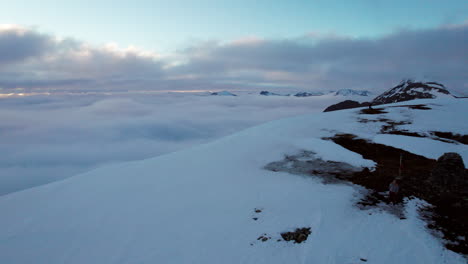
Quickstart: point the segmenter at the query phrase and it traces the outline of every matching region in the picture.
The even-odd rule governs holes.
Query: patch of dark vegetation
[[[276,172],[280,171],[300,175],[313,175],[321,177],[325,183],[337,183],[337,176],[344,178],[352,176],[354,172],[360,171],[362,169],[346,163],[333,161],[325,161],[320,158],[315,157],[315,153],[308,151],[303,151],[296,155],[286,155],[283,160],[269,163],[264,168],[268,170]]]
[[[364,208],[376,206],[383,201],[387,200],[386,199],[385,196],[376,191],[372,191],[369,193],[357,203],[359,208]]]
[[[293,241],[296,243],[302,243],[302,242],[307,240],[308,237],[311,233],[311,228],[309,227],[305,227],[303,228],[298,228],[294,231],[281,233],[282,238],[286,241]]]
[[[382,119],[375,120],[359,119],[359,121],[364,123],[369,122],[385,122],[386,124],[381,127],[380,133],[385,134],[390,134],[407,136],[423,138],[428,137],[427,135],[403,129],[397,129],[396,127],[401,125],[412,124],[408,121],[400,121],[398,122],[387,119],[382,118]],[[436,140],[447,143],[454,143],[454,141],[464,144],[468,144],[468,135],[453,134],[449,132],[439,132],[435,131],[431,133],[431,139]]]
[[[440,138],[448,139],[451,140],[456,141],[463,144],[468,145],[468,135],[454,134],[450,132],[447,132],[433,131],[432,134]]]
[[[372,122],[370,123],[379,122],[384,122],[386,123],[391,121],[391,120],[384,118],[375,119],[374,121],[374,119],[358,118],[358,122],[363,123],[367,123]]]
[[[382,126],[381,131],[382,134],[389,134],[393,131],[402,131],[397,129],[396,130],[396,126],[411,124],[411,122],[407,121],[399,121],[387,120],[385,125]]]
[[[389,112],[383,111],[383,108],[365,108],[360,111],[360,114],[382,114],[387,113]]]
[[[427,107],[427,105],[422,104],[418,104],[416,105],[407,105],[391,106],[392,107],[407,107],[411,109],[422,110],[430,110],[433,108]]]
[[[392,130],[385,133],[388,134],[401,135],[414,137],[418,137],[422,138],[427,136],[424,135],[422,135],[420,134],[415,132],[411,132],[407,130]]]
[[[428,107],[425,105],[412,105],[414,106],[410,106],[408,107],[412,109],[423,110],[430,110],[433,108]]]
[[[272,238],[270,237],[266,234],[264,234],[260,236],[256,239],[263,242],[269,241],[268,240]]]
[[[400,156],[403,156],[403,168],[400,183],[401,188],[400,197],[417,197],[425,200],[434,206],[427,209],[428,227],[436,229],[442,233],[448,249],[464,254],[468,254],[468,214],[468,173],[457,153],[447,153],[436,161],[403,150],[380,144],[373,143],[350,134],[338,134],[329,139],[349,150],[360,154],[366,159],[370,159],[378,164],[374,172],[367,169],[354,173],[351,178],[347,175],[345,179],[373,190],[360,202],[362,206],[375,205],[387,199],[378,193],[387,191],[389,183],[399,174],[400,164]]]

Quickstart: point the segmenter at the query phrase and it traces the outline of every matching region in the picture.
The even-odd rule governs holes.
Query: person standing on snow
[[[395,179],[390,183],[389,188],[389,199],[392,204],[394,204],[398,202],[398,196],[400,188],[397,179]]]

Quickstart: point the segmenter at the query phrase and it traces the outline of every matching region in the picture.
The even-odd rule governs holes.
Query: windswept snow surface
[[[32,263],[43,264],[66,263],[153,263],[361,263],[361,258],[370,263],[398,263],[451,264],[466,263],[463,257],[445,249],[440,241],[427,232],[416,211],[422,201],[412,200],[406,204],[407,220],[401,220],[390,214],[377,210],[362,211],[352,206],[360,196],[360,187],[349,185],[325,185],[316,178],[268,171],[261,168],[269,162],[282,159],[284,155],[306,150],[313,151],[325,159],[349,162],[356,166],[372,166],[373,162],[321,138],[339,133],[351,133],[371,139],[376,136],[375,129],[357,121],[359,108],[320,114],[303,116],[276,121],[252,128],[211,143],[150,159],[105,167],[55,183],[0,197],[0,263]],[[305,243],[277,242],[281,232],[290,231],[299,227],[311,227],[312,234]],[[442,110],[467,102],[441,102]],[[264,243],[256,239],[265,233],[273,238]],[[389,115],[396,116],[401,109],[395,108]],[[261,209],[262,213],[254,213],[255,208]]]

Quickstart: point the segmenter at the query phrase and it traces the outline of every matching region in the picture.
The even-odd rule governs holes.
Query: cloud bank
[[[314,91],[347,88],[367,89],[377,91],[390,88],[404,78],[427,79],[445,83],[450,89],[463,93],[468,90],[468,54],[466,50],[468,43],[468,23],[423,30],[403,30],[375,39],[352,38],[347,36],[310,34],[294,39],[264,39],[253,37],[227,42],[213,42],[198,43],[172,54],[158,54],[133,47],[121,48],[114,44],[98,47],[73,39],[61,39],[55,36],[44,34],[35,29],[12,25],[0,27],[0,87],[5,92],[20,88],[27,91],[41,90],[90,91],[115,90],[144,90],[241,89],[260,89],[264,87]]]
[[[139,160],[171,152],[210,141],[252,126],[275,119],[320,111],[341,98],[332,96],[325,98],[266,97],[255,94],[244,94],[236,97],[204,96],[192,93],[162,93],[155,95],[67,95],[35,96],[0,99],[0,147],[2,154],[0,161],[0,195],[62,179],[107,164],[132,160]]]

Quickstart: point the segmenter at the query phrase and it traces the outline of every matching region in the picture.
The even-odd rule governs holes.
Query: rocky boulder
[[[296,243],[301,243],[306,240],[311,233],[311,229],[310,227],[308,228],[297,228],[295,231],[291,232],[287,232],[281,233],[282,238],[286,241],[293,241]]]
[[[435,187],[436,191],[440,193],[449,193],[458,192],[467,193],[468,177],[462,157],[457,153],[446,153],[439,157],[429,179],[432,186]]]

